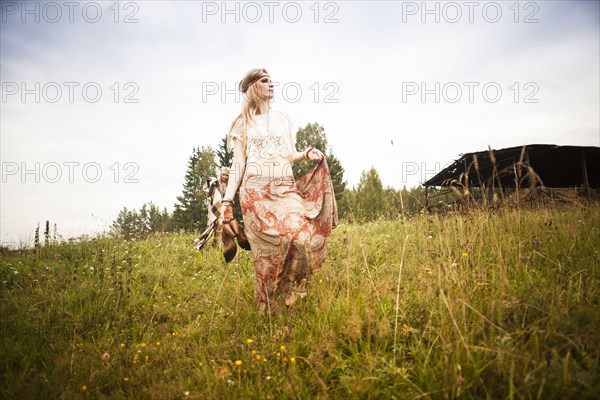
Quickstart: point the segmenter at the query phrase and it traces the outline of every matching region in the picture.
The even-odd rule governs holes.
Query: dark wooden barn
[[[508,189],[536,187],[547,188],[577,188],[589,196],[592,189],[600,189],[600,147],[564,146],[541,144],[535,144],[496,150],[489,150],[464,154],[450,165],[424,183],[428,196],[431,189],[438,190],[453,187],[474,187],[492,189]]]

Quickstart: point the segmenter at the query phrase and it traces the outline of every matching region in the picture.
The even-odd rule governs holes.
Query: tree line
[[[177,197],[172,214],[165,208],[161,209],[152,202],[143,204],[139,210],[123,208],[111,226],[111,233],[127,239],[140,239],[154,233],[180,231],[197,233],[203,231],[206,226],[208,218],[208,204],[209,200],[203,190],[204,182],[212,177],[217,177],[221,167],[231,167],[233,153],[227,149],[225,136],[216,150],[209,146],[194,147],[188,161],[181,195]],[[356,188],[349,188],[344,178],[344,169],[328,142],[324,128],[317,123],[311,123],[296,132],[296,147],[301,149],[311,146],[322,150],[326,157],[330,170],[338,207],[338,213],[341,221],[362,223],[382,219],[394,219],[404,215],[411,215],[421,212],[425,206],[425,190],[421,187],[406,189],[384,188],[375,167],[363,172]],[[303,175],[313,167],[313,162],[304,161],[293,166],[293,173],[297,178]],[[241,220],[241,211],[239,207],[239,200],[235,200],[234,215]]]

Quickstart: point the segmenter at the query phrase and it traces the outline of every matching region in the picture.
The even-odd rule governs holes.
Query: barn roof
[[[586,176],[590,188],[600,189],[600,147],[563,146],[544,144],[534,144],[497,150],[489,150],[464,154],[450,165],[424,183],[424,186],[454,186],[468,182],[469,186],[489,186],[516,187],[515,169],[522,178],[519,186],[526,187],[530,184],[527,165],[533,169],[545,187],[551,188],[586,187]]]

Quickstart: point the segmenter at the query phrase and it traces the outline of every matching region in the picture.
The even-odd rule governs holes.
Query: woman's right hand
[[[221,214],[222,222],[227,223],[233,219],[233,213],[232,206],[229,204],[223,204],[221,207]]]

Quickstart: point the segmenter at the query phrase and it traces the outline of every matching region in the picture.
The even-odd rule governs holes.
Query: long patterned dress
[[[328,238],[332,230],[337,224],[337,208],[330,173],[324,158],[307,174],[296,182],[292,172],[292,159],[295,149],[290,120],[287,114],[273,110],[266,114],[256,116],[253,124],[247,128],[247,156],[245,172],[240,187],[240,199],[245,231],[251,246],[255,269],[255,296],[259,309],[263,313],[276,314],[283,303],[290,306],[304,292],[307,279],[313,272],[320,268],[326,257]],[[232,140],[239,139],[240,133],[235,127],[231,135]]]

